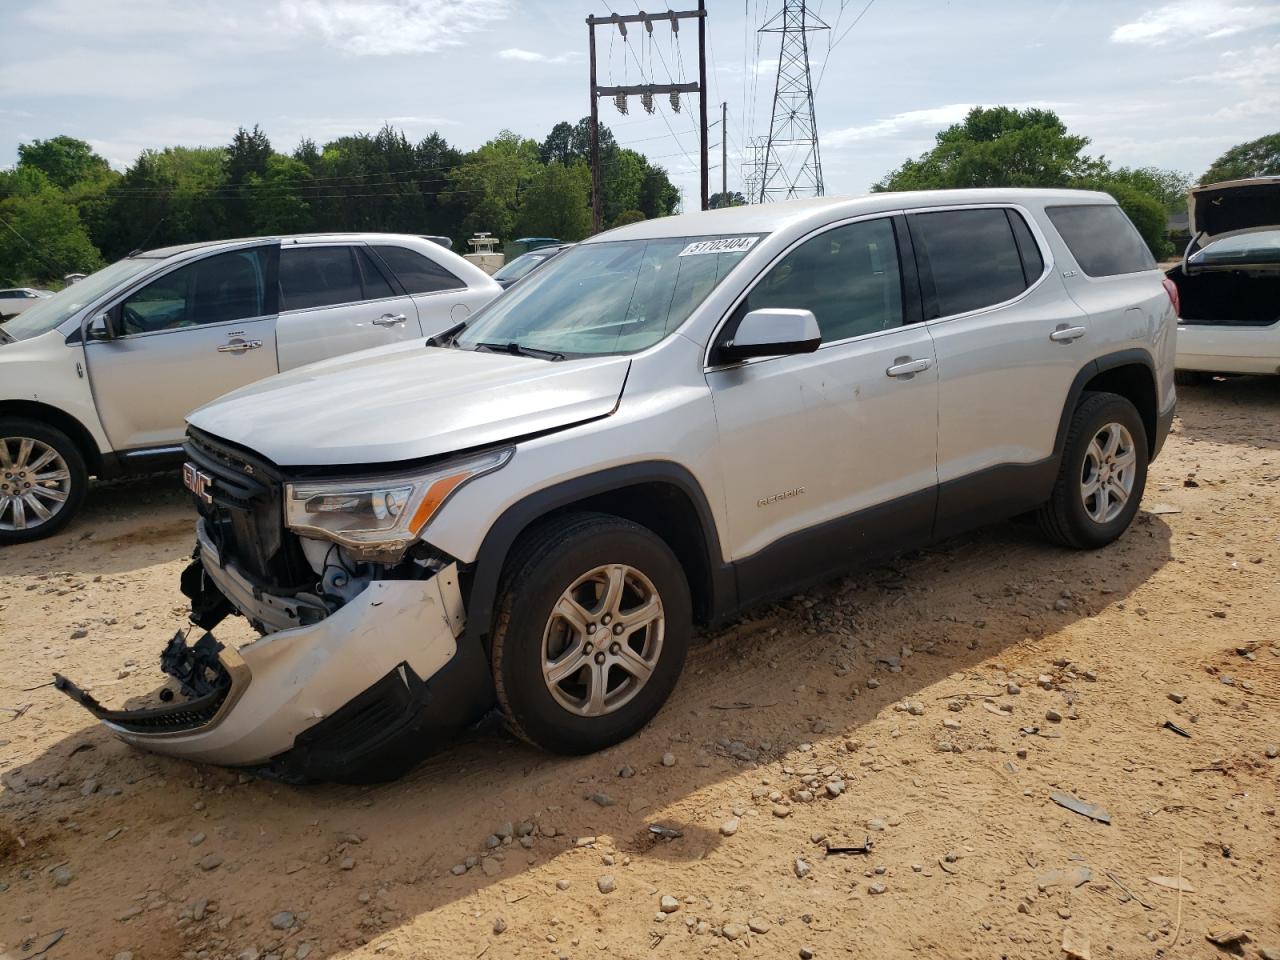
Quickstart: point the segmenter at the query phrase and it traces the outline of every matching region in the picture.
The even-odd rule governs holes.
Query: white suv
[[[664,218],[619,228],[565,252],[428,349],[409,343],[285,374],[224,398],[191,416],[186,477],[199,502],[198,557],[182,578],[196,624],[209,631],[230,612],[246,616],[262,637],[235,649],[206,634],[192,647],[176,636],[161,661],[181,690],[175,702],[136,711],[111,711],[61,676],[56,682],[131,743],[191,759],[270,768],[278,775],[351,780],[389,777],[496,704],[519,735],[547,749],[578,754],[628,737],[656,713],[677,683],[694,622],[713,623],[864,560],[1012,515],[1033,512],[1052,541],[1087,550],[1110,544],[1131,522],[1174,412],[1174,310],[1162,276],[1133,226],[1107,195],[1072,191],[978,190],[795,201]]]
[[[168,248],[131,255],[45,299],[0,326],[0,545],[37,539],[56,532],[70,520],[82,502],[90,475],[107,478],[181,462],[184,419],[192,410],[237,387],[319,360],[368,348],[421,339],[463,320],[502,290],[477,267],[427,239],[403,235],[349,234],[227,241]]]

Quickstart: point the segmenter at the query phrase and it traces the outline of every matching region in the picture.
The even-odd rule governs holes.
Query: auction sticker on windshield
[[[743,253],[749,250],[760,238],[756,236],[745,236],[699,241],[690,243],[679,253],[680,257],[709,254],[738,253]]]

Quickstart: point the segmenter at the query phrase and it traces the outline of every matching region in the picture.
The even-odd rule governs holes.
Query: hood
[[[425,348],[420,340],[323,361],[255,383],[223,397],[189,415],[188,422],[199,429],[245,447],[282,466],[312,466],[382,464],[430,457],[568,426],[605,416],[616,408],[631,362],[626,356],[557,361],[448,348]]]
[[[1195,187],[1188,193],[1188,207],[1190,230],[1201,248],[1219,237],[1228,234],[1280,229],[1280,177],[1228,181]]]

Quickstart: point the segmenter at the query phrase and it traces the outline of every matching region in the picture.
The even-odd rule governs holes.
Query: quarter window
[[[317,247],[286,247],[281,250],[279,268],[282,311],[315,308],[360,301],[363,297],[361,277],[358,271],[352,248],[347,246],[321,246]]]
[[[363,299],[368,300],[388,298],[396,295],[389,281],[367,251],[356,247],[356,254],[359,261],[364,284],[364,292]]]
[[[1028,285],[1012,228],[1004,210],[992,208],[944,211],[914,214],[908,218],[913,239],[921,248],[928,266],[936,299],[936,316],[948,316],[983,308],[1012,299],[1025,290]]]
[[[842,340],[898,326],[903,324],[902,285],[893,223],[887,218],[850,223],[824,232],[808,240],[784,257],[749,294],[741,312],[764,308],[808,309],[815,314],[824,343]]]
[[[1084,273],[1091,277],[1103,277],[1156,269],[1156,262],[1142,237],[1122,210],[1114,204],[1082,204],[1076,205],[1046,207],[1046,212]]]
[[[467,285],[448,270],[429,258],[413,250],[398,246],[383,245],[372,248],[391,269],[406,291],[412,294],[432,293],[448,290],[464,289]]]
[[[265,252],[259,249],[232,252],[210,256],[174,270],[133,293],[120,305],[120,328],[124,334],[146,333],[247,319],[266,315]]]

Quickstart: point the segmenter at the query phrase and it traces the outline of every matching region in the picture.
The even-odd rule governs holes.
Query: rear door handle
[[[931,360],[926,358],[918,359],[913,359],[906,357],[901,357],[896,360],[894,364],[888,367],[886,371],[887,376],[897,378],[909,378],[930,368],[932,364]]]
[[[408,320],[405,314],[395,314],[387,313],[372,321],[373,325],[386,326],[391,326],[404,323]]]
[[[241,353],[262,347],[263,343],[261,340],[236,340],[217,347],[217,352],[230,353]]]
[[[1050,339],[1055,342],[1070,342],[1085,336],[1087,331],[1084,326],[1071,326],[1059,325],[1050,335]]]

